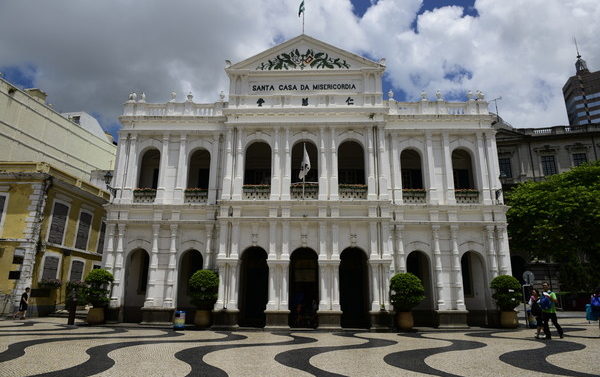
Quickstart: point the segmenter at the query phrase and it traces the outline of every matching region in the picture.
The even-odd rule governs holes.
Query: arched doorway
[[[241,264],[239,292],[239,325],[246,327],[264,327],[266,323],[266,316],[264,312],[268,301],[268,279],[269,269],[266,261],[268,255],[264,249],[257,247],[248,248],[242,255]]]
[[[420,279],[425,289],[425,299],[420,304],[413,308],[413,312],[420,312],[419,315],[415,316],[415,324],[420,325],[425,325],[432,326],[435,322],[434,311],[435,295],[431,282],[431,270],[429,260],[424,252],[420,251],[413,251],[408,256],[406,260],[407,272],[411,273]]]
[[[143,320],[141,307],[143,307],[146,296],[146,292],[148,280],[149,264],[149,256],[146,250],[142,249],[138,249],[131,252],[128,257],[126,263],[125,273],[123,317],[123,322],[134,323],[138,323]]]
[[[485,264],[481,256],[475,252],[470,251],[463,254],[461,261],[461,265],[463,284],[463,290],[465,302],[465,306],[468,311],[468,325],[481,325],[487,323],[487,312],[486,303],[489,289],[488,283],[485,278],[486,274]]]
[[[306,248],[302,248],[294,251],[291,256],[290,263],[290,295],[289,299],[290,307],[290,313],[289,326],[297,328],[316,328],[318,324],[317,312],[319,300],[318,267],[318,256],[314,250]]]
[[[365,253],[361,250],[357,248],[348,248],[343,251],[340,256],[341,261],[339,269],[340,287],[340,303],[342,312],[341,319],[341,326],[344,328],[366,328],[370,327],[369,318],[369,292],[367,260]]]
[[[187,250],[180,258],[177,289],[177,310],[182,310],[186,312],[186,323],[193,323],[195,314],[196,307],[191,303],[191,299],[189,295],[189,285],[188,283],[191,276],[197,271],[203,269],[203,259],[201,253],[197,250]]]

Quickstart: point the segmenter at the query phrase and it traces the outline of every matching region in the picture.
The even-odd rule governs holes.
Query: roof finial
[[[577,55],[577,60],[575,64],[576,68],[576,72],[584,71],[588,71],[587,65],[585,61],[585,60],[582,59],[580,54],[578,48],[577,42],[575,36],[574,38],[574,42],[576,47]]]

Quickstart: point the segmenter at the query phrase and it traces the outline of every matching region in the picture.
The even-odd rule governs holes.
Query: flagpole
[[[304,200],[305,192],[305,180],[306,174],[304,174],[302,178],[303,179],[302,192],[302,200]],[[303,143],[304,151],[306,150],[305,147],[305,143]],[[303,154],[303,158],[304,160],[304,156]]]
[[[305,31],[304,27],[305,11],[303,11],[302,14],[302,34],[304,34],[304,29]]]

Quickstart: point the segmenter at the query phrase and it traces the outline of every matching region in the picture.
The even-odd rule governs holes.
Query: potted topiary
[[[88,310],[87,320],[89,324],[98,324],[104,322],[104,309],[110,300],[108,296],[109,292],[109,285],[114,279],[112,274],[108,271],[104,269],[95,269],[90,271],[84,280],[86,286],[82,288],[82,294],[85,301],[94,307]]]
[[[396,320],[397,327],[401,330],[410,330],[414,325],[413,315],[411,309],[419,304],[425,297],[425,290],[420,279],[411,273],[398,273],[391,278],[390,283],[390,301],[397,315]]]
[[[189,280],[189,289],[192,303],[197,307],[194,323],[200,327],[208,327],[211,322],[211,313],[218,296],[219,279],[217,274],[213,271],[209,270],[198,270],[193,274]]]
[[[492,280],[490,287],[496,291],[492,296],[500,310],[500,323],[502,327],[509,328],[517,328],[518,326],[517,312],[514,310],[522,301],[521,285],[515,277],[508,275],[499,275]]]

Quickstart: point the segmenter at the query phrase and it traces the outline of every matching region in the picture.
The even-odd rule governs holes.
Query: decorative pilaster
[[[113,276],[114,278],[112,286],[112,295],[110,299],[110,307],[119,307],[123,297],[122,286],[122,278],[123,280],[122,271],[123,265],[124,243],[125,232],[126,228],[126,224],[122,224],[118,224],[117,245],[115,256],[115,262],[113,272]]]
[[[174,293],[174,280],[176,268],[177,237],[178,229],[178,224],[172,224],[170,228],[171,230],[170,240],[169,257],[168,267],[167,274],[167,285],[165,301],[163,306],[169,308],[174,307],[174,301],[173,297]]]
[[[147,287],[147,293],[146,298],[144,303],[144,307],[150,307],[154,306],[154,298],[156,286],[156,281],[158,265],[158,244],[160,228],[160,224],[153,224],[152,227],[153,231],[152,242],[152,246],[150,258],[149,273],[149,277]]]
[[[464,300],[464,296],[462,275],[460,258],[458,246],[458,226],[451,226],[450,229],[451,233],[452,255],[452,277],[453,289],[454,293],[453,295],[453,299],[455,303],[453,309],[462,310],[466,310]]]
[[[445,302],[443,298],[443,268],[442,263],[440,246],[439,239],[439,232],[440,228],[439,225],[433,225],[432,228],[433,248],[434,260],[434,265],[435,281],[437,300],[437,310],[445,310]]]
[[[485,227],[486,231],[487,246],[488,252],[488,259],[490,263],[490,267],[491,279],[495,278],[498,274],[498,268],[496,254],[495,246],[494,231],[494,226],[490,225]]]

